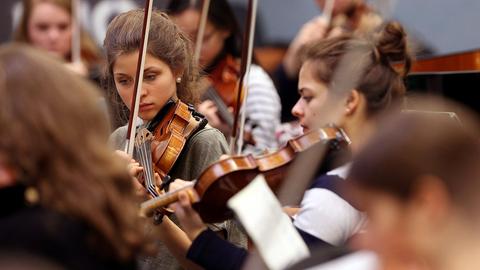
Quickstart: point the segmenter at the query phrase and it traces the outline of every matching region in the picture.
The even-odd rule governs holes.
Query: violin
[[[157,172],[163,180],[169,178],[168,174],[174,165],[181,153],[188,139],[197,131],[205,127],[207,120],[201,115],[196,112],[193,107],[186,104],[179,100],[175,101],[169,100],[163,108],[157,114],[147,127],[138,131],[135,144],[135,150],[140,164],[145,170],[143,174],[144,182],[145,187],[152,197],[157,197],[158,193],[154,178],[154,172]]]
[[[208,79],[211,85],[206,91],[203,96],[206,99],[212,100],[217,106],[219,117],[231,128],[234,122],[233,115],[229,109],[229,107],[235,110],[236,106],[236,89],[239,77],[240,68],[239,64],[232,55],[227,55],[218,63],[213,71],[209,74]]]
[[[193,206],[198,212],[204,221],[208,223],[220,222],[228,219],[233,218],[233,213],[227,208],[226,204],[229,199],[248,184],[260,173],[264,174],[267,183],[274,192],[278,191],[281,184],[288,169],[292,162],[298,154],[307,150],[320,143],[327,145],[327,154],[338,150],[347,148],[350,142],[343,130],[335,127],[327,127],[311,131],[294,139],[288,141],[287,145],[275,152],[255,157],[251,155],[239,156],[233,156],[213,164],[207,168],[189,188],[193,188],[199,196],[197,199],[192,196],[193,192],[188,193],[193,201]],[[157,208],[166,206],[178,200],[178,193],[184,188],[163,195],[145,202],[141,206],[141,214],[147,216],[151,216]]]

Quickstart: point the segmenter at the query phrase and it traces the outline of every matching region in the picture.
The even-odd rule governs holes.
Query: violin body
[[[179,100],[175,101],[170,100],[154,118],[147,128],[139,131],[136,144],[136,154],[140,163],[145,170],[143,174],[145,185],[147,189],[153,197],[159,196],[153,178],[153,172],[157,172],[163,180],[166,177],[174,165],[181,153],[188,139],[198,130],[202,128],[206,125],[207,121],[195,113],[192,107],[184,103]]]
[[[290,140],[286,146],[275,152],[255,157],[251,155],[231,157],[213,164],[204,171],[199,177],[194,187],[201,199],[193,205],[205,222],[219,222],[228,219],[233,218],[233,213],[227,208],[226,203],[230,198],[247,185],[260,173],[264,175],[269,187],[276,193],[279,189],[291,163],[299,153],[306,151],[319,143],[327,144],[328,147],[327,152],[335,151],[341,148],[347,147],[349,140],[341,130],[333,127],[329,127],[309,132],[295,139]]]
[[[235,194],[246,186],[260,173],[264,175],[268,185],[275,193],[278,191],[291,163],[299,153],[310,150],[322,143],[327,146],[327,160],[329,155],[341,149],[345,149],[350,142],[348,138],[341,129],[333,127],[328,127],[322,129],[311,131],[295,139],[290,140],[286,146],[275,152],[255,157],[251,155],[239,156],[233,156],[219,161],[207,167],[195,182],[192,188],[195,190],[199,197],[194,200],[193,206],[202,218],[204,222],[210,223],[221,222],[225,220],[233,218],[233,213],[227,206],[227,201]],[[174,191],[163,195],[145,202],[141,206],[141,213],[146,216],[151,215],[157,208],[164,207],[178,200],[178,191]]]

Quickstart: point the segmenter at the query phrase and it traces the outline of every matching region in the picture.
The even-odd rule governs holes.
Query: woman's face
[[[202,67],[205,67],[211,64],[212,62],[223,49],[225,40],[227,39],[230,33],[227,31],[216,28],[213,24],[207,21],[203,38],[202,45],[199,62]],[[192,9],[187,9],[181,13],[174,16],[172,16],[172,20],[180,27],[180,29],[186,33],[195,44],[197,40],[198,27],[200,19],[200,15],[199,11]]]
[[[46,2],[41,2],[34,4],[31,15],[28,21],[28,36],[29,40],[33,46],[41,48],[63,58],[67,58],[71,51],[72,25],[72,19],[68,11],[52,3]]]
[[[166,63],[150,54],[146,54],[143,84],[141,90],[139,113],[140,118],[147,121],[152,120],[171,97],[176,97],[176,75]],[[113,74],[116,88],[121,98],[127,107],[131,110],[131,104],[133,97],[135,85],[135,76],[137,67],[138,51],[133,52],[120,55],[116,60],[113,66]]]
[[[312,66],[312,62],[306,62],[300,69],[298,86],[300,98],[292,109],[292,114],[297,117],[304,131],[305,132],[317,126],[320,109],[325,105],[328,94],[328,89],[326,84],[314,78]]]

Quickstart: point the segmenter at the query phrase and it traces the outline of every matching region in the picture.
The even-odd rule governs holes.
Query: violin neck
[[[195,202],[200,201],[193,190],[194,182],[184,187],[171,192],[166,193],[155,198],[149,200],[142,203],[140,207],[140,214],[147,217],[152,216],[156,209],[168,206],[170,204],[177,202],[179,199],[179,195],[180,191],[186,191],[189,196],[190,202]]]
[[[230,128],[233,127],[234,120],[233,115],[230,111],[229,111],[227,106],[223,100],[219,95],[216,90],[211,87],[209,87],[205,93],[204,96],[205,94],[206,99],[209,99],[213,101],[217,107],[219,115]]]
[[[152,160],[151,149],[151,143],[153,136],[146,128],[142,128],[138,133],[136,138],[135,147],[135,151],[137,158],[138,156],[138,161],[143,168],[144,185],[146,189],[152,197],[157,197],[159,196],[155,182]]]

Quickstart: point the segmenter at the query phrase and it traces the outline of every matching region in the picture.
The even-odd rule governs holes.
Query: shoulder
[[[206,127],[196,132],[188,141],[186,147],[189,148],[212,148],[210,147],[217,148],[223,148],[227,149],[227,143],[224,135],[217,129],[207,125]]]
[[[119,149],[123,148],[126,140],[127,128],[129,128],[125,125],[118,128],[114,131],[112,133],[109,138],[109,146],[110,144],[113,148],[118,150]]]
[[[336,169],[315,179],[310,189],[306,191],[301,203],[301,209],[295,218],[294,222],[296,227],[333,245],[337,245],[342,244],[361,229],[366,219],[365,214],[354,207],[344,195],[337,190],[341,183],[345,181],[344,175],[348,169],[348,165]],[[317,224],[324,224],[319,228]]]
[[[221,132],[209,126],[207,126],[196,133],[188,140],[180,156],[171,172],[172,177],[188,180],[197,178],[204,169],[211,164],[219,159],[222,154],[228,154],[228,148],[225,138]]]

